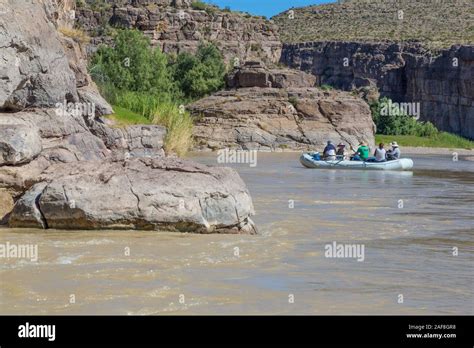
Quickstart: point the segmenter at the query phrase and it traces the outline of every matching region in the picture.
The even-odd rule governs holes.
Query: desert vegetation
[[[385,97],[371,104],[372,116],[377,129],[376,140],[377,143],[381,142],[388,143],[396,139],[401,146],[430,147],[461,148],[470,149],[474,148],[474,142],[451,133],[439,131],[431,122],[422,122],[417,120],[413,117],[401,111],[396,114],[384,115],[381,111],[384,105],[386,105],[391,101]]]
[[[83,30],[74,28],[61,27],[57,29],[59,30],[58,31],[65,36],[70,38],[80,44],[86,44],[90,42],[90,37]]]
[[[474,13],[474,3],[470,0],[448,0],[442,1],[420,0],[416,1],[408,0],[395,1],[391,0],[364,1],[356,0],[345,0],[337,3],[299,8],[292,8],[274,17],[274,21],[279,25],[282,41],[289,43],[311,41],[365,41],[369,42],[388,41],[422,41],[427,47],[435,49],[448,47],[454,44],[474,44],[474,24],[472,20]]]
[[[382,110],[385,106],[391,102],[388,98],[384,97],[371,105],[372,116],[377,128],[377,133],[387,135],[403,135],[426,136],[435,136],[438,132],[437,128],[430,122],[421,122],[399,109],[396,113],[392,113],[388,115],[383,113]]]
[[[388,144],[395,139],[400,146],[427,147],[457,149],[466,149],[470,150],[474,149],[474,142],[467,139],[448,132],[440,132],[435,135],[431,136],[402,135],[400,135],[395,137],[393,136],[378,134],[375,137],[376,144],[381,142]]]
[[[134,123],[138,120],[146,120],[150,123],[166,126],[168,130],[165,146],[166,151],[184,155],[191,146],[192,142],[192,120],[190,115],[185,109],[184,105],[189,102],[215,92],[223,87],[226,69],[222,56],[215,46],[209,43],[201,43],[196,54],[182,53],[176,56],[169,56],[163,53],[157,48],[151,48],[149,39],[141,32],[137,30],[118,30],[114,40],[114,47],[102,45],[92,58],[89,70],[107,100],[116,107],[118,111],[115,117],[119,120],[119,124]]]

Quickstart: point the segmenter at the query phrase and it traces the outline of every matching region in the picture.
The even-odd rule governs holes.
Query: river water
[[[245,164],[232,165],[241,175],[251,192],[257,214],[254,219],[259,229],[259,236],[225,235],[201,235],[132,231],[80,231],[0,230],[0,243],[38,244],[39,260],[0,259],[0,313],[5,314],[474,314],[474,163],[461,159],[454,163],[450,157],[414,157],[416,169],[412,172],[390,172],[304,169],[295,153],[260,154],[256,168]],[[325,255],[326,246],[334,243],[364,246],[363,262],[353,258],[330,258]],[[201,163],[216,164],[216,154],[196,154],[191,157]]]

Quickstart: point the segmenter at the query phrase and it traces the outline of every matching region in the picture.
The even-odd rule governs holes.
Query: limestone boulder
[[[5,165],[16,165],[29,162],[35,158],[42,150],[42,144],[38,129],[29,127],[25,125],[0,125],[0,166]]]
[[[9,226],[27,228],[48,228],[39,207],[39,200],[45,187],[45,183],[40,183],[35,185],[28,191],[17,201],[9,218]]]
[[[41,175],[45,183],[33,186],[14,207],[10,219],[10,227],[44,227],[64,229],[130,229],[175,231],[205,233],[257,233],[250,217],[254,212],[249,192],[236,172],[228,168],[214,168],[178,159],[164,158],[150,158],[116,162],[80,162],[70,165],[58,165]]]

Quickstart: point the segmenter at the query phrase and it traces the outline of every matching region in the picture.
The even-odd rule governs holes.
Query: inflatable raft
[[[376,170],[408,170],[412,169],[414,164],[412,159],[405,158],[383,162],[375,162],[353,161],[340,159],[332,160],[317,160],[312,153],[305,153],[299,158],[302,165],[308,168],[319,168],[342,169]]]

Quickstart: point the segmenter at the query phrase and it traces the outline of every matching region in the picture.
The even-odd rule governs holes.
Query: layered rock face
[[[434,55],[428,52],[419,44],[413,44],[337,42],[311,42],[298,44],[285,44],[282,53],[281,62],[291,67],[309,72],[316,76],[318,85],[326,84],[345,90],[361,88],[377,88],[382,96],[386,96],[397,102],[420,103],[420,119],[434,123],[439,129],[458,134],[468,138],[474,138],[474,88],[473,84],[474,64],[474,46],[453,46],[449,49],[441,51],[439,55]]]
[[[271,151],[287,149],[298,150],[310,150],[319,149],[329,140],[346,143],[355,147],[361,140],[374,144],[374,126],[368,105],[361,99],[341,91],[326,91],[313,87],[316,78],[306,73],[284,69],[267,69],[260,64],[251,62],[229,74],[228,83],[230,87],[238,87],[216,93],[209,97],[199,100],[188,107],[196,118],[194,135],[196,139],[197,148],[203,150],[212,150],[226,148]]]
[[[91,43],[93,50],[99,43],[110,42],[111,38],[105,30],[98,32],[97,28],[105,28],[109,25],[115,27],[135,28],[144,32],[151,40],[152,45],[159,47],[166,53],[195,52],[200,42],[204,40],[215,43],[228,62],[236,58],[243,60],[257,58],[273,62],[278,62],[281,52],[281,44],[276,26],[271,22],[260,18],[233,12],[227,12],[211,7],[207,10],[195,10],[191,5],[192,1],[180,0],[110,1],[100,11],[86,5],[78,8],[76,14],[79,26],[88,32],[93,39]]]
[[[66,1],[34,0],[26,3],[11,0],[6,7],[10,17],[0,16],[0,26],[6,29],[0,33],[1,44],[7,49],[0,51],[0,80],[5,81],[0,87],[0,105],[9,112],[0,112],[0,223],[8,223],[13,227],[80,229],[103,229],[108,228],[182,231],[206,233],[256,233],[250,217],[253,213],[252,201],[245,185],[234,170],[209,167],[165,156],[163,145],[167,130],[160,126],[132,126],[124,128],[110,128],[99,115],[112,110],[90,82],[79,43],[58,34],[55,29],[56,21],[69,22],[62,14],[69,12],[62,6],[72,5]],[[20,66],[13,64],[19,60]]]
[[[314,76],[295,70],[274,68],[270,70],[266,68],[262,62],[258,61],[246,61],[243,65],[243,69],[237,67],[226,76],[226,83],[228,88],[262,87],[284,88],[295,87],[311,87],[315,85],[316,79]]]
[[[60,24],[65,28],[73,26],[74,3],[70,1],[39,0],[26,3],[18,1],[8,0],[4,7],[4,13],[0,14],[0,26],[6,29],[0,32],[0,78],[2,82],[0,86],[0,110],[18,111],[33,107],[49,108],[54,107],[59,103],[90,102],[95,104],[98,115],[112,113],[112,107],[102,98],[87,72],[87,63],[84,50],[76,41],[63,35],[58,34],[57,28]]]
[[[0,62],[0,78],[2,82],[0,86],[0,108],[6,108],[14,110],[20,110],[24,108],[33,106],[44,107],[53,107],[57,101],[66,100],[72,102],[79,101],[74,73],[69,67],[68,61],[65,57],[65,53],[59,38],[46,13],[38,2],[25,4],[24,2],[9,0],[2,9],[5,13],[0,14],[0,27],[4,28],[0,33]]]

